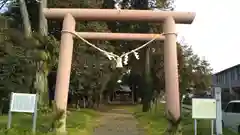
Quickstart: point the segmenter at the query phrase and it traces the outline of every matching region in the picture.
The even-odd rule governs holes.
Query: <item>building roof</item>
[[[213,75],[215,75],[220,74],[227,71],[236,67],[240,67],[240,64],[235,65],[233,66],[218,72]]]
[[[118,89],[118,91],[131,92],[131,88],[130,90],[129,86],[124,85],[120,85],[120,89]]]

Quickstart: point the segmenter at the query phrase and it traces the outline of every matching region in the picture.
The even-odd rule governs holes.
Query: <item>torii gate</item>
[[[176,120],[180,118],[180,110],[178,70],[177,54],[176,39],[177,38],[175,24],[191,24],[195,17],[195,13],[189,12],[163,11],[141,10],[121,10],[121,11],[114,9],[79,9],[71,8],[73,9],[65,8],[44,8],[43,10],[44,14],[47,19],[63,19],[63,25],[62,29],[69,32],[63,32],[61,38],[60,50],[58,67],[57,74],[56,88],[55,99],[57,108],[64,110],[66,112],[68,95],[70,75],[71,69],[73,46],[73,38],[74,36],[71,32],[75,32],[75,20],[86,21],[141,21],[159,23],[164,23],[163,29],[164,34],[155,40],[164,40],[164,60],[165,80],[166,98],[167,110],[172,113]],[[110,33],[88,32],[77,32],[80,36],[86,39],[107,40],[151,40],[155,36],[160,34],[141,34],[119,33]],[[58,129],[61,132],[65,132],[65,124],[61,124],[64,126]],[[65,117],[61,122],[65,123],[66,119]],[[66,117],[66,113],[63,115]]]

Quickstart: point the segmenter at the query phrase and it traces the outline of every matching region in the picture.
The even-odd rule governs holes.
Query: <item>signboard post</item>
[[[211,120],[211,135],[213,135],[213,120],[217,119],[216,118],[216,100],[214,99],[207,99],[193,98],[192,101],[192,117],[194,120],[194,129],[195,135],[197,135],[197,120],[200,119],[207,119]]]
[[[11,93],[10,102],[10,106],[8,116],[8,123],[7,128],[9,129],[11,128],[12,118],[12,112],[17,112],[32,113],[33,115],[33,123],[32,130],[35,134],[36,130],[36,126],[37,114],[37,102],[38,98],[36,94],[17,93],[16,93]]]
[[[216,125],[216,135],[221,135],[223,134],[222,125],[222,110],[221,95],[221,88],[219,87],[215,87],[214,89],[214,93],[216,101],[216,107],[217,111],[216,114],[217,112],[216,122],[215,127]]]

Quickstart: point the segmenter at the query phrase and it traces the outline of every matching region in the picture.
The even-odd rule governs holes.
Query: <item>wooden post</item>
[[[179,91],[178,71],[177,53],[177,49],[176,40],[177,36],[176,33],[175,22],[173,18],[171,17],[167,17],[164,23],[164,31],[165,35],[164,48],[164,60],[165,80],[166,100],[166,105],[167,113],[171,113],[176,121],[177,120],[180,118],[180,110]]]
[[[63,133],[67,132],[66,131],[66,113],[68,97],[69,85],[70,79],[71,65],[72,61],[73,43],[73,35],[69,33],[65,32],[66,33],[62,33],[61,40],[60,48],[59,59],[57,74],[56,87],[55,93],[56,109],[60,111],[64,111],[63,116],[59,121],[61,123],[60,126],[61,127],[56,127],[56,132]],[[63,23],[63,30],[74,31],[75,31],[75,21],[71,14],[67,14],[64,18]]]

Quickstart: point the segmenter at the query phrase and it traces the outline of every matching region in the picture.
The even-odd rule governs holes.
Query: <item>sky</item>
[[[194,53],[198,54],[202,58],[207,60],[210,64],[213,69],[214,74],[215,73],[235,65],[240,64],[240,32],[239,34],[240,28],[240,10],[239,6],[240,4],[240,0],[176,0],[175,3],[176,7],[176,11],[191,11],[196,12],[196,17],[194,21],[191,25],[177,25],[177,31],[180,38],[183,36],[186,43],[192,46]]]

